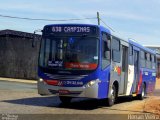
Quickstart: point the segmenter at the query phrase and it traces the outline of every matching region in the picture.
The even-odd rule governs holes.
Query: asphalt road
[[[13,82],[0,81],[0,113],[7,114],[5,113],[14,114],[44,114],[73,114],[71,115],[76,114],[86,115],[93,114],[107,114],[112,116],[116,116],[112,114],[139,114],[143,113],[143,110],[139,110],[129,109],[132,107],[138,104],[143,104],[144,100],[143,101],[137,100],[133,100],[127,97],[121,97],[115,105],[111,107],[107,107],[105,101],[105,100],[86,99],[82,99],[78,98],[74,99],[73,100],[70,105],[62,105],[58,97],[54,96],[41,96],[37,94],[37,88],[36,84],[29,84]],[[155,93],[156,96],[160,95],[160,90],[156,90]]]

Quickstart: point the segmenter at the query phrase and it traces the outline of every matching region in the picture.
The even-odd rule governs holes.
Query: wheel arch
[[[116,80],[115,80],[112,85],[114,85],[116,89],[116,93],[118,97],[119,87],[119,82]]]
[[[142,86],[143,88],[143,83],[144,85],[146,94],[147,92],[147,84],[145,80],[142,84]],[[142,89],[142,88],[141,88],[141,89]]]

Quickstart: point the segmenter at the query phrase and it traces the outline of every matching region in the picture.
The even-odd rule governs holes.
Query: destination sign
[[[94,36],[98,34],[97,27],[93,26],[88,26],[72,25],[61,25],[63,26],[59,25],[55,25],[53,26],[48,26],[44,28],[44,30],[45,34],[49,34],[60,35],[84,35],[82,34],[90,35]]]
[[[53,32],[63,32],[68,33],[75,32],[79,32],[86,33],[84,32],[89,33],[90,31],[90,27],[74,27],[68,26],[70,27],[65,27],[53,26],[52,29]]]

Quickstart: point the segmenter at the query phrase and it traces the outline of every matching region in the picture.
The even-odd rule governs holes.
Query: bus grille
[[[46,73],[45,73],[49,78],[57,80],[80,80],[85,77],[89,75],[54,75]]]

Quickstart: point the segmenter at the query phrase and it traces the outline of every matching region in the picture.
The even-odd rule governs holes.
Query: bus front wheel
[[[113,85],[111,90],[111,94],[109,98],[107,100],[107,105],[110,106],[114,105],[115,101],[116,101],[117,95],[115,85]]]
[[[69,104],[70,103],[72,98],[67,96],[59,96],[60,101],[64,104]]]

